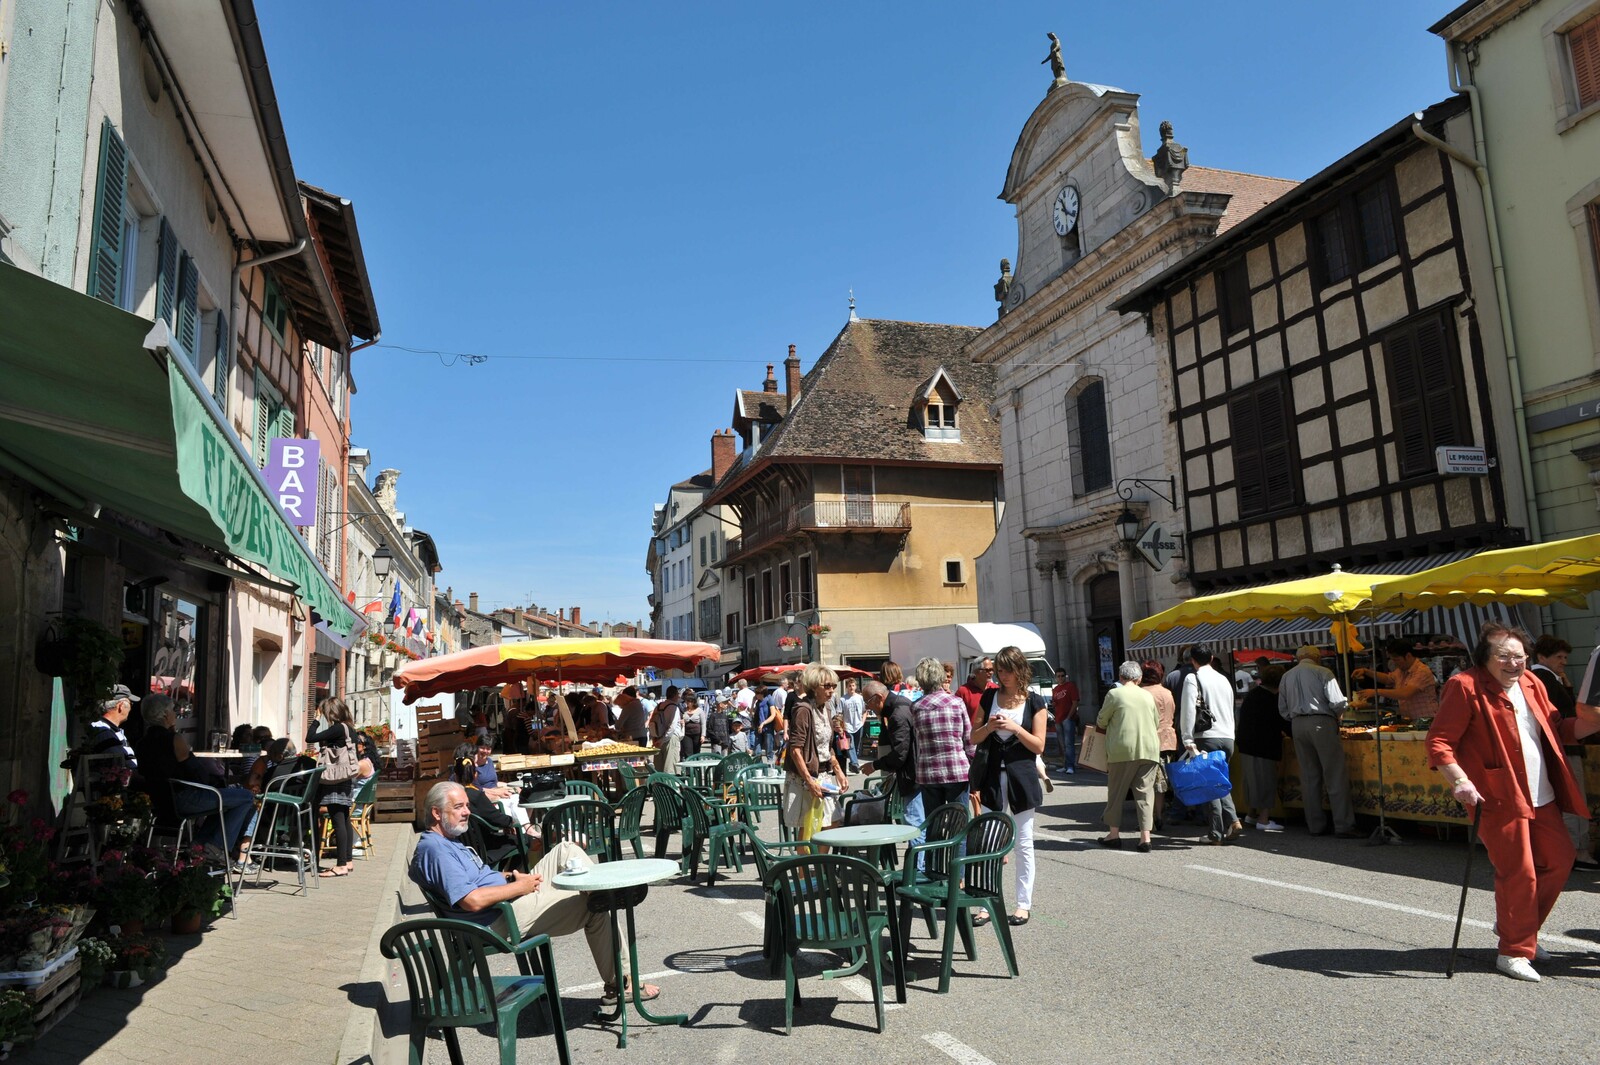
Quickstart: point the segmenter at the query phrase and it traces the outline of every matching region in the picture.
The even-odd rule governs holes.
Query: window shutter
[[[174,312],[178,296],[178,276],[179,248],[174,234],[165,218],[163,218],[160,227],[156,300],[156,318],[162,319],[175,326]]]
[[[1586,209],[1591,247],[1594,257],[1596,269],[1600,273],[1600,202],[1593,202],[1588,205]]]
[[[1425,461],[1429,470],[1436,469],[1434,449],[1443,446],[1465,446],[1471,444],[1469,429],[1458,400],[1461,390],[1462,375],[1447,337],[1445,321],[1436,317],[1419,323],[1416,330],[1416,356],[1422,406],[1428,417],[1429,438],[1426,444]]]
[[[1409,477],[1431,472],[1435,468],[1430,448],[1427,414],[1419,372],[1418,339],[1414,327],[1408,327],[1385,338],[1383,343],[1385,355],[1390,367],[1392,411],[1396,427],[1397,449],[1401,476]]]
[[[1398,241],[1391,209],[1387,183],[1381,181],[1357,194],[1356,203],[1361,235],[1363,257],[1362,268],[1369,267],[1395,254],[1398,249]]]
[[[1567,35],[1573,68],[1578,109],[1584,108],[1600,99],[1600,16],[1595,16],[1570,31]]]
[[[1252,392],[1231,401],[1229,407],[1236,486],[1238,497],[1238,512],[1241,517],[1262,513],[1266,510],[1265,475],[1262,462],[1260,429],[1257,414],[1257,393]]]
[[[199,367],[198,336],[199,315],[198,304],[198,272],[193,260],[186,252],[179,255],[177,314],[175,325],[176,339],[193,366]]]
[[[1265,511],[1271,512],[1294,505],[1299,499],[1292,435],[1293,419],[1288,407],[1290,398],[1280,381],[1258,391],[1256,408]]]
[[[255,450],[258,463],[264,467],[267,457],[267,442],[269,438],[268,422],[271,416],[271,406],[267,382],[258,367],[254,375],[256,407],[255,430]]]
[[[225,313],[219,309],[216,313],[215,350],[213,369],[213,391],[214,397],[224,416],[228,415],[228,394],[232,368],[230,358],[229,333],[230,324]]]
[[[293,408],[285,401],[280,400],[281,405],[278,412],[278,426],[273,436],[288,438],[295,436],[295,418]]]
[[[103,121],[97,180],[96,210],[92,235],[86,292],[90,295],[109,303],[117,304],[120,293],[124,222],[126,214],[126,174],[127,162],[125,145],[108,118]]]

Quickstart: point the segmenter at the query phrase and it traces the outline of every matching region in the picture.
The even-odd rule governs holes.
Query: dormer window
[[[958,409],[963,397],[942,367],[917,391],[913,409],[913,424],[920,428],[925,439],[931,442],[960,442]]]

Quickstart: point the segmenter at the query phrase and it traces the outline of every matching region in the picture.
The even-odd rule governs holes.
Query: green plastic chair
[[[948,865],[942,881],[931,880],[902,884],[895,889],[906,905],[900,907],[901,941],[909,946],[910,905],[918,906],[928,915],[933,907],[942,907],[946,913],[938,993],[948,993],[952,971],[954,940],[959,929],[969,960],[976,960],[976,949],[969,912],[982,907],[989,915],[989,923],[995,930],[1011,978],[1019,974],[1006,915],[1002,883],[1005,857],[1013,848],[1015,828],[1010,815],[989,811],[970,821],[963,835],[938,842],[930,842],[908,849],[906,869],[915,869],[915,853],[926,853],[931,863],[935,851],[948,851]]]
[[[933,890],[941,890],[948,876],[949,864],[956,852],[948,848],[928,846],[963,836],[971,818],[970,807],[964,803],[947,803],[930,812],[924,824],[925,842],[909,847],[904,867],[886,879],[890,887],[897,890],[902,886],[939,885]],[[932,905],[919,906],[925,919],[930,939],[938,934]],[[918,870],[918,856],[923,858],[924,869]],[[903,919],[903,932],[909,920]],[[912,907],[906,906],[907,914]]]
[[[736,806],[714,802],[696,791],[687,791],[683,796],[685,807],[693,826],[694,855],[689,855],[687,837],[685,858],[689,860],[692,876],[697,872],[700,846],[704,845],[707,852],[707,887],[713,887],[719,861],[724,860],[736,870],[742,872],[740,823],[729,816]]]
[[[679,862],[680,872],[689,870],[689,857],[698,855],[698,840],[695,834],[695,826],[688,811],[686,796],[664,779],[662,774],[653,774],[648,789],[654,808],[653,832],[655,840],[653,857],[664,858],[670,838],[675,832],[681,835],[682,851]]]
[[[380,940],[382,956],[399,961],[405,973],[411,996],[410,1065],[422,1065],[427,1055],[427,1031],[440,1027],[453,1065],[464,1065],[456,1029],[493,1025],[499,1044],[501,1065],[516,1065],[518,1044],[518,1019],[523,1008],[543,998],[550,1005],[559,1063],[569,1065],[571,1061],[549,936],[536,935],[514,945],[484,926],[467,921],[435,918],[404,922],[389,929]],[[543,975],[494,976],[489,972],[488,955],[498,953],[521,955],[537,952]]]
[[[797,855],[810,853],[814,848],[809,842],[795,841],[769,841],[761,839],[747,822],[733,822],[733,828],[748,846],[764,890],[766,911],[764,925],[763,956],[771,961],[773,974],[777,975],[780,957],[776,950],[778,925],[776,914],[776,899],[771,889],[770,871],[781,861]]]
[[[313,850],[317,845],[315,830],[316,805],[314,801],[323,769],[318,767],[279,776],[270,782],[262,796],[256,836],[250,851],[251,858],[264,872],[271,861],[290,861],[294,863],[301,890],[306,890],[308,868],[314,873],[317,860]],[[319,886],[318,878],[312,876],[311,885]],[[259,884],[259,872],[254,882]]]
[[[378,777],[375,773],[363,785],[353,798],[352,802],[351,819],[352,830],[356,842],[361,848],[363,860],[371,857],[375,849],[371,831],[372,815],[375,808]]]
[[[549,854],[559,842],[570,841],[582,847],[589,856],[599,861],[617,860],[621,858],[615,823],[615,813],[609,802],[590,799],[576,799],[548,810],[542,821],[542,833],[544,853]]]
[[[468,844],[486,864],[501,872],[513,869],[527,871],[531,869],[526,833],[519,828],[511,838],[513,849],[494,862],[490,861],[486,837],[505,838],[499,829],[477,814],[470,814],[470,831],[466,838]]]
[[[642,823],[644,803],[650,798],[648,787],[639,786],[629,790],[618,803],[615,832],[619,853],[621,844],[625,842],[629,843],[636,859],[646,857],[642,837]]]
[[[590,781],[578,779],[568,779],[564,785],[564,795],[573,796],[608,803],[610,799],[602,788]]]
[[[779,780],[745,778],[741,783],[743,791],[742,817],[754,825],[760,825],[762,812],[772,812],[778,814],[779,836],[786,841],[792,839],[792,831],[781,818],[783,781]]]
[[[887,917],[883,905],[884,882],[876,869],[860,859],[834,854],[785,858],[770,869],[769,874],[778,920],[778,943],[784,963],[786,1035],[792,1033],[794,1003],[798,999],[796,961],[801,950],[827,950],[860,954],[869,969],[873,991],[877,1031],[884,1032],[884,1014],[882,938],[887,929]]]

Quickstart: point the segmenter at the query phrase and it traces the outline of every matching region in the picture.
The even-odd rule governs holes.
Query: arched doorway
[[[1116,670],[1123,657],[1123,623],[1120,606],[1120,586],[1118,572],[1108,572],[1092,578],[1086,586],[1091,644],[1089,651],[1090,672],[1098,686],[1092,705],[1098,706],[1105,693],[1116,683]]]

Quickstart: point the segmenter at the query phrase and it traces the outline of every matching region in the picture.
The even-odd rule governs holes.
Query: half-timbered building
[[[1444,556],[1525,541],[1526,528],[1504,344],[1497,316],[1482,201],[1464,145],[1471,144],[1466,102],[1459,97],[1407,117],[1119,301],[1116,309],[1145,314],[1154,335],[1165,344],[1190,583],[1200,592],[1326,571],[1335,563],[1347,570],[1404,571],[1423,568]],[[1225,645],[1230,631],[1152,637],[1141,649],[1157,651],[1198,636]],[[1474,618],[1436,619],[1467,636]]]

